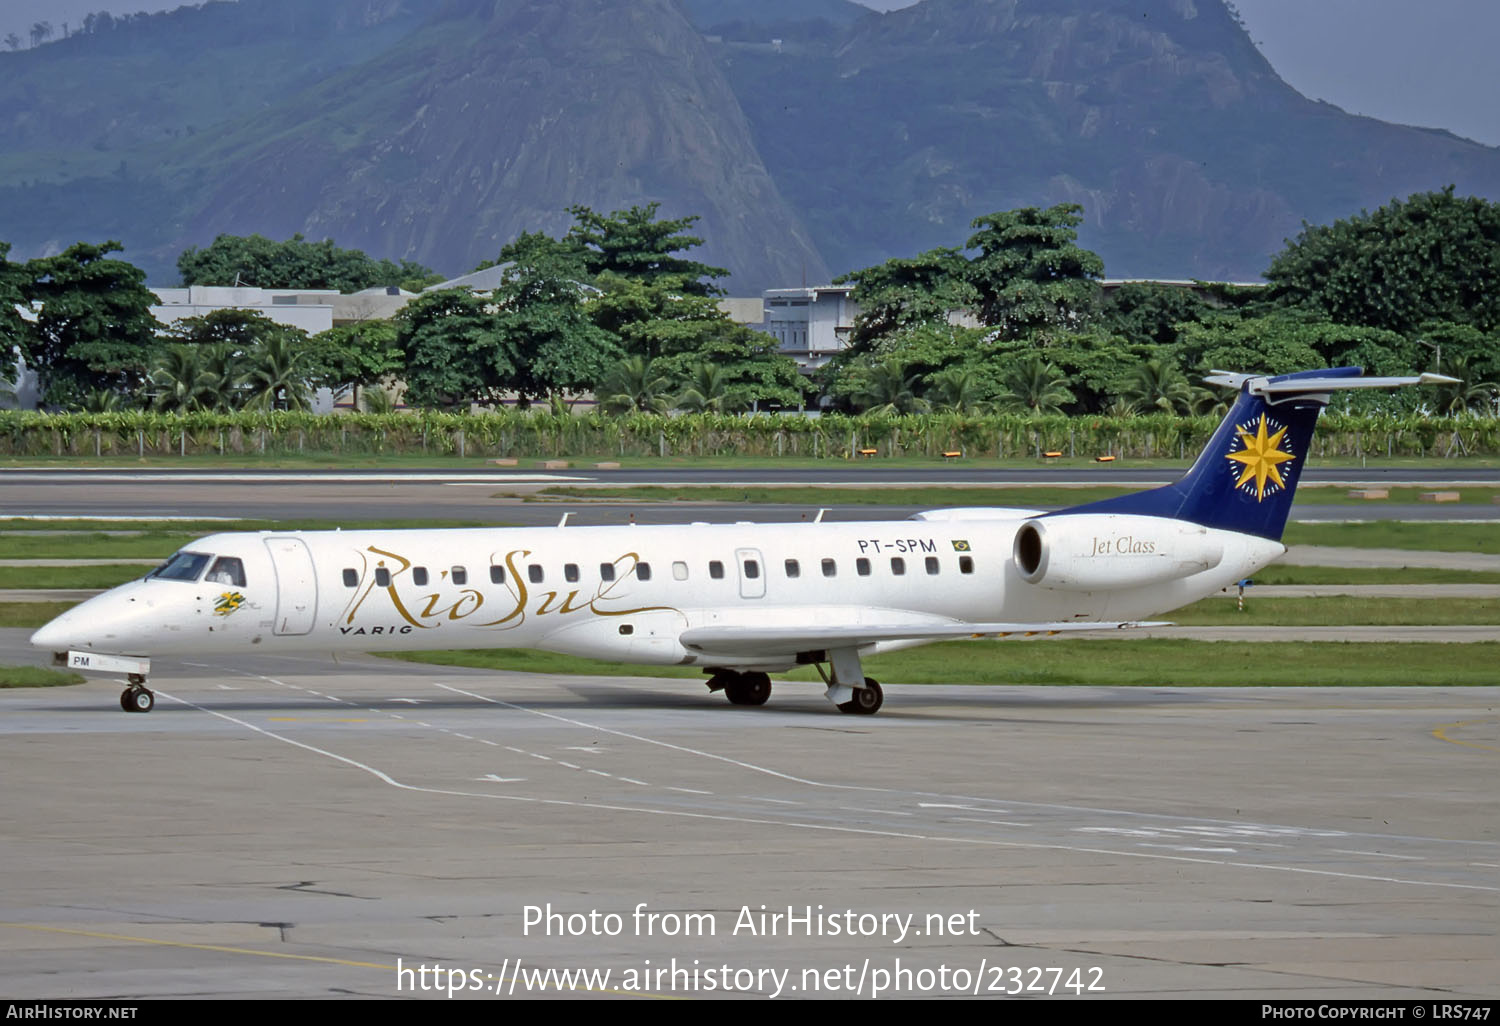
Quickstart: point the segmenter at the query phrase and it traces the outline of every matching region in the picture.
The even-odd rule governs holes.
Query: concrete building
[[[242,309],[262,315],[280,324],[298,328],[313,336],[334,326],[334,301],[340,294],[333,290],[276,290],[253,287],[192,286],[183,288],[152,288],[161,303],[151,308],[151,314],[166,328],[178,321],[207,315],[222,309]]]
[[[847,346],[859,308],[850,298],[854,286],[831,286],[824,286],[768,290],[763,294],[764,320],[759,328],[777,339],[780,352],[794,359],[803,373],[810,373],[825,364],[835,354]]]

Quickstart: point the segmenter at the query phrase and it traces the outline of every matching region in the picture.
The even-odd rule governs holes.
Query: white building
[[[305,291],[264,289],[257,287],[194,286],[180,288],[152,288],[161,303],[151,308],[151,314],[165,327],[170,327],[178,321],[208,315],[222,309],[240,309],[257,313],[283,325],[299,328],[311,335],[330,329],[333,325],[334,300],[340,296],[336,290]]]
[[[854,286],[820,286],[767,290],[763,295],[765,318],[759,329],[777,338],[780,352],[794,359],[803,373],[809,373],[825,364],[835,354],[847,346],[858,309],[850,297]]]

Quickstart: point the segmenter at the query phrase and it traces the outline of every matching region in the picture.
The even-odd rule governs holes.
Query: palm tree
[[[372,385],[366,387],[361,397],[361,401],[364,412],[374,414],[387,414],[395,411],[397,403],[396,398],[389,389],[381,385]]]
[[[225,405],[226,381],[216,364],[222,365],[221,354],[204,351],[213,347],[185,344],[168,345],[157,357],[148,378],[155,393],[151,403],[154,408],[163,411],[194,411],[220,409]]]
[[[978,377],[972,369],[955,367],[930,376],[928,398],[935,409],[961,413],[983,413],[992,405],[984,398],[984,389]]]
[[[680,409],[695,412],[723,412],[727,401],[725,375],[721,368],[709,363],[699,363],[692,368],[685,389],[676,397],[675,406]]]
[[[670,385],[666,376],[656,373],[652,361],[638,355],[620,362],[601,385],[597,393],[602,407],[611,413],[639,412],[666,413],[670,407],[666,395]]]
[[[1160,359],[1151,359],[1137,367],[1123,393],[1123,397],[1131,402],[1137,410],[1159,410],[1170,413],[1190,412],[1193,401],[1193,389],[1186,376],[1176,364]]]
[[[929,404],[915,393],[920,375],[906,376],[904,367],[896,357],[890,357],[880,363],[866,366],[858,373],[850,396],[853,401],[870,413],[903,414],[925,411]]]
[[[1001,408],[1006,412],[1061,413],[1063,405],[1074,401],[1075,397],[1066,386],[1066,375],[1053,364],[1033,355],[1013,363],[1002,378],[1002,385],[1005,390],[1000,401]]]
[[[1441,415],[1458,415],[1477,409],[1481,412],[1493,413],[1496,392],[1500,385],[1492,381],[1480,380],[1480,371],[1471,367],[1467,356],[1459,356],[1442,361],[1440,373],[1458,379],[1456,384],[1438,385],[1434,397],[1434,406]]]
[[[247,406],[264,409],[308,410],[312,407],[303,366],[303,353],[292,346],[285,335],[279,333],[265,336],[246,356],[246,368],[243,379],[248,392]]]

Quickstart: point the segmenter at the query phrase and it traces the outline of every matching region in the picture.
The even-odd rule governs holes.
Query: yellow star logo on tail
[[[1237,428],[1243,449],[1227,454],[1227,459],[1242,464],[1244,468],[1235,484],[1237,489],[1254,481],[1257,502],[1263,500],[1268,481],[1278,488],[1286,487],[1278,465],[1296,458],[1295,454],[1280,450],[1280,445],[1286,433],[1286,427],[1281,427],[1268,437],[1266,416],[1262,414],[1256,431],[1253,435],[1248,428],[1241,426]]]

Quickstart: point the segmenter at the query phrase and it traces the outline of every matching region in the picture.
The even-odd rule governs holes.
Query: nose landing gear
[[[139,713],[148,713],[154,708],[155,700],[154,693],[145,686],[145,677],[139,674],[130,674],[127,678],[129,685],[122,693],[120,699],[121,708],[126,712]]]

